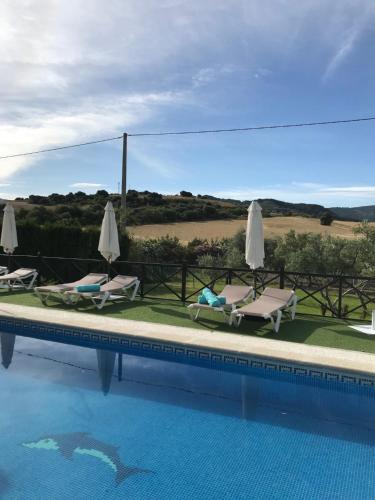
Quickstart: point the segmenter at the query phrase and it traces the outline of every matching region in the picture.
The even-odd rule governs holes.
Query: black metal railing
[[[242,284],[253,286],[258,295],[266,286],[295,289],[299,300],[298,312],[345,319],[367,319],[375,305],[375,277],[352,276],[294,272],[283,270],[251,270],[247,268],[205,267],[185,263],[177,264],[124,261],[116,261],[110,265],[102,259],[90,259],[19,255],[8,256],[0,253],[0,265],[7,266],[11,270],[21,267],[35,268],[38,272],[38,284],[73,281],[90,272],[108,272],[113,276],[117,274],[137,275],[141,282],[139,293],[142,298],[188,302],[194,300],[204,287],[209,287],[219,293],[224,284]]]

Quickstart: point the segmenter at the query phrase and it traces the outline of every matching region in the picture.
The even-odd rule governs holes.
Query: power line
[[[317,122],[295,123],[291,124],[271,125],[251,127],[240,128],[220,129],[204,130],[186,131],[175,132],[145,133],[128,134],[128,136],[136,137],[151,136],[177,135],[198,134],[233,132],[250,131],[270,129],[302,127],[338,124],[350,123],[359,122],[370,121],[375,120],[375,117],[369,117],[367,118],[362,118],[341,120],[327,121]]]
[[[1,156],[0,159],[12,158],[16,157],[25,156],[43,153],[72,148],[90,145],[100,143],[112,141],[120,139],[122,139],[122,135],[118,137],[108,138],[99,140],[82,143],[71,145],[61,146],[48,149],[38,150],[37,151],[21,153],[4,156]]]
[[[295,123],[287,124],[270,125],[250,127],[243,127],[220,129],[187,130],[183,131],[171,131],[147,133],[129,133],[127,137],[146,137],[157,136],[180,135],[185,135],[217,133],[226,133],[252,131],[272,129],[278,129],[304,127],[318,126],[364,122],[370,121],[374,121],[375,117],[368,117],[366,118],[360,118],[337,120],[314,122]],[[13,154],[4,156],[0,156],[0,160],[37,154],[84,146],[122,139],[123,135],[115,137],[108,138],[76,144],[56,147],[29,152]]]

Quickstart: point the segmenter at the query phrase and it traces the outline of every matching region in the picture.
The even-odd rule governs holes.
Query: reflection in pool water
[[[0,437],[1,441],[0,496],[6,500],[23,499],[97,499],[101,498],[154,499],[282,498],[295,499],[372,499],[375,485],[375,397],[374,390],[335,383],[315,383],[307,379],[278,374],[268,376],[255,372],[248,375],[125,355],[123,381],[117,379],[117,358],[111,353],[32,339],[18,336],[14,346],[14,338],[1,334],[2,363],[9,368],[0,370]]]

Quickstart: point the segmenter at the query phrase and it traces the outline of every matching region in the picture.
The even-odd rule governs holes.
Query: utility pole
[[[127,133],[123,133],[123,143],[122,166],[122,171],[121,194],[121,209],[120,226],[123,231],[126,226],[126,203],[127,181],[127,137],[128,137]]]

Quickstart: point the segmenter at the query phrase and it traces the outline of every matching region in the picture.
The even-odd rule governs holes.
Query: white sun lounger
[[[243,317],[248,316],[257,317],[261,317],[265,319],[269,319],[275,332],[278,332],[279,329],[283,311],[289,311],[293,320],[295,317],[297,302],[297,296],[293,290],[270,288],[265,288],[260,297],[253,302],[231,312],[230,322],[236,326],[239,326]]]
[[[226,301],[225,305],[215,307],[205,304],[193,303],[187,306],[191,319],[195,322],[198,319],[199,315],[202,310],[211,310],[222,313],[227,322],[230,318],[230,314],[239,304],[248,302],[253,296],[253,287],[249,286],[235,285],[226,285],[220,294],[221,297],[225,297]]]
[[[34,269],[24,268],[20,268],[15,271],[7,274],[0,275],[0,286],[10,289],[30,289],[32,288],[37,277],[39,273]]]
[[[76,286],[83,285],[101,284],[108,280],[108,274],[94,273],[89,273],[89,274],[78,280],[74,282],[67,283],[54,285],[50,285],[35,287],[34,291],[43,304],[46,304],[49,297],[52,295],[64,301],[66,297],[64,294],[65,292],[70,290],[74,290]]]
[[[127,298],[131,301],[133,301],[137,293],[140,283],[139,278],[132,276],[117,275],[117,276],[108,282],[100,286],[100,291],[96,292],[80,292],[73,290],[65,292],[66,302],[71,304],[75,304],[82,298],[90,299],[97,309],[101,310],[107,301],[114,301]],[[128,293],[132,289],[134,290],[130,296]]]
[[[0,275],[8,274],[8,268],[5,266],[0,266]]]

